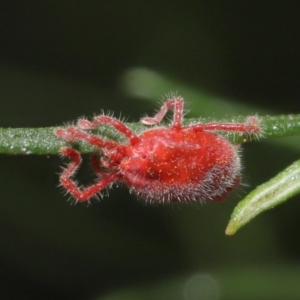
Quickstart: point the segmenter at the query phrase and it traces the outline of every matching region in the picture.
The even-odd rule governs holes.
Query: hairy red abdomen
[[[196,131],[192,128],[186,127],[181,129],[167,128],[161,128],[151,129],[142,133],[139,137],[139,142],[128,148],[128,154],[120,164],[120,169],[124,176],[124,180],[131,189],[141,197],[148,200],[157,201],[188,201],[211,200],[220,201],[240,182],[240,160],[237,150],[237,146],[230,143],[220,135],[206,131]]]

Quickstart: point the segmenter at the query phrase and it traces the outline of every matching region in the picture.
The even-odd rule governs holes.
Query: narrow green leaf
[[[259,214],[280,204],[300,192],[300,160],[298,160],[269,181],[259,186],[245,197],[235,208],[232,215],[226,230],[226,235],[232,235],[239,229]]]

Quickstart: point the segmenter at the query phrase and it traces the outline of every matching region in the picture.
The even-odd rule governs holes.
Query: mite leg
[[[82,202],[87,201],[98,193],[103,189],[121,177],[116,172],[108,175],[99,179],[96,183],[89,186],[85,188],[80,188],[71,178],[76,172],[82,160],[79,152],[71,148],[64,147],[60,149],[62,154],[63,155],[71,159],[71,161],[67,167],[63,171],[60,177],[60,181],[62,185],[77,201]]]
[[[119,120],[115,118],[103,115],[99,116],[96,116],[91,123],[89,120],[83,119],[79,119],[77,123],[78,127],[85,130],[90,129],[94,129],[98,127],[100,125],[109,125],[113,127],[122,134],[129,139],[131,144],[132,144],[136,143],[139,139],[124,123]]]
[[[196,131],[224,131],[248,134],[252,134],[257,135],[261,133],[261,128],[259,123],[259,118],[255,116],[251,116],[247,118],[245,123],[220,123],[216,122],[208,123],[201,123],[188,126],[183,129],[188,130],[193,129]]]
[[[177,98],[168,99],[163,105],[158,112],[154,117],[145,117],[141,119],[141,123],[145,125],[154,125],[160,123],[166,114],[169,109],[173,109],[174,111],[173,121],[172,124],[172,128],[179,129],[181,128],[183,117],[183,112],[184,102],[183,98],[179,97],[175,97]]]

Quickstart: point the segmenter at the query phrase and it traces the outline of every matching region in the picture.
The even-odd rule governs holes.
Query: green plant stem
[[[66,146],[71,144],[56,137],[54,133],[55,127],[49,127],[47,128],[0,128],[0,153],[5,154],[34,154],[45,155],[58,154],[61,147]],[[271,138],[295,135],[300,135],[300,115],[283,115],[281,116],[268,116],[260,117],[261,125],[263,133],[261,138]],[[100,134],[103,137],[122,142],[124,138],[121,134],[117,132],[112,128],[107,126],[104,126],[93,132]],[[248,136],[229,133],[225,133],[226,137],[230,140],[236,143],[242,143],[250,140]],[[86,144],[80,142],[75,145],[81,153],[89,153],[95,150],[94,148]],[[139,123],[129,123],[128,125],[133,131],[138,133],[148,128],[143,126]],[[246,117],[237,117],[233,120],[220,120],[217,122],[245,122]],[[186,119],[184,123],[187,125],[199,122],[199,119]],[[201,119],[201,122],[210,122],[210,120],[205,119]]]

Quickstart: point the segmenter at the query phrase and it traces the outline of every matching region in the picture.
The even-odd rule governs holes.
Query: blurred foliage
[[[0,83],[1,108],[0,113],[1,127],[46,127],[59,125],[83,115],[90,116],[103,110],[126,117],[126,121],[138,121],[141,115],[153,112],[153,104],[141,95],[134,96],[124,89],[124,76],[135,67],[143,67],[166,75],[187,88],[177,91],[191,103],[189,117],[200,117],[194,109],[198,104],[202,116],[216,117],[211,99],[220,99],[224,106],[217,116],[248,114],[299,114],[299,12],[287,3],[247,2],[243,1],[221,2],[196,1],[180,2],[102,1],[77,2],[47,1],[13,1],[1,2],[0,17],[1,48]],[[284,146],[299,141],[299,137],[283,138],[280,142],[267,141],[244,145],[244,186],[223,203],[216,205],[149,206],[130,195],[124,186],[111,190],[109,196],[87,208],[86,205],[71,206],[57,189],[60,160],[58,156],[0,156],[1,199],[0,204],[0,253],[1,299],[104,299],[119,292],[119,299],[128,294],[129,288],[137,291],[136,299],[147,298],[150,289],[137,288],[147,286],[154,291],[161,288],[166,298],[178,287],[194,274],[206,274],[220,287],[218,299],[252,299],[250,291],[261,290],[261,299],[275,299],[285,294],[285,299],[294,299],[300,296],[297,286],[300,247],[299,218],[300,203],[294,199],[255,219],[239,235],[229,238],[224,235],[224,230],[233,207],[247,191],[272,177],[299,157],[299,148]],[[204,106],[190,95],[196,90],[206,92],[208,103]],[[168,85],[153,88],[155,95],[171,92]],[[89,180],[89,170],[84,168],[80,174],[83,182]],[[249,265],[256,269],[254,273],[249,272]],[[226,292],[225,287],[232,288],[231,292]]]

